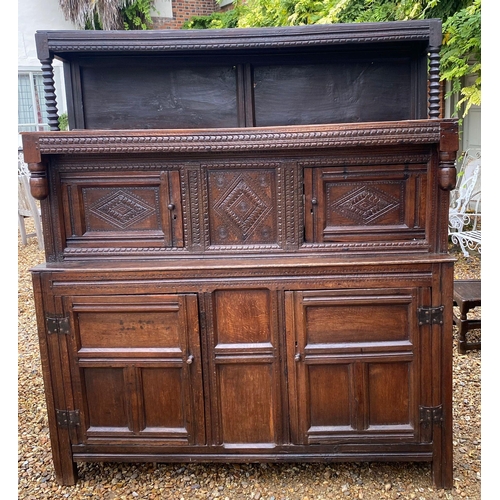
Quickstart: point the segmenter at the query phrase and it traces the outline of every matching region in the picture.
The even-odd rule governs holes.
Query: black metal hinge
[[[422,307],[417,309],[418,322],[420,326],[425,325],[439,324],[443,324],[443,316],[444,306],[440,306],[436,307]]]
[[[79,410],[56,410],[56,414],[57,426],[65,428],[75,427],[80,425],[80,417]]]
[[[51,315],[46,317],[46,322],[47,330],[48,334],[66,334],[66,335],[70,333],[69,324],[69,318],[62,316]]]
[[[440,425],[443,421],[443,412],[442,405],[431,407],[419,406],[420,418],[420,423],[426,428],[430,427],[437,424]]]

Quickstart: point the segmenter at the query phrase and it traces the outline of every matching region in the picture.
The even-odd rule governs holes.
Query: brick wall
[[[216,11],[220,10],[218,3],[214,0],[172,0],[172,10],[173,18],[167,18],[153,17],[153,29],[180,29],[184,22],[188,20],[193,16],[200,15],[208,15]]]

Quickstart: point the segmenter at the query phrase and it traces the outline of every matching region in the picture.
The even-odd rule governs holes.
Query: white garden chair
[[[448,233],[453,244],[460,246],[461,250],[465,257],[469,257],[469,251],[474,251],[481,252],[481,154],[480,150],[469,150],[465,153],[457,179],[457,186],[450,194],[449,223]]]
[[[27,165],[24,161],[23,153],[19,151],[18,158],[18,223],[22,244],[26,246],[28,237],[36,237],[38,241],[39,250],[44,250],[44,243],[40,210],[35,200],[31,194],[29,182],[30,175]],[[25,219],[32,216],[35,228],[35,233],[26,233]]]

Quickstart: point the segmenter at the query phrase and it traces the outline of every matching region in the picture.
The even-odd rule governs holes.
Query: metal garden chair
[[[463,161],[460,169],[458,175],[457,187],[451,192],[449,214],[449,224],[448,233],[453,244],[460,246],[461,250],[465,257],[469,257],[469,251],[474,251],[481,252],[481,186],[480,181],[481,177],[481,152],[478,150],[468,150],[464,155]]]
[[[44,244],[41,217],[40,210],[35,200],[31,195],[29,183],[29,171],[26,163],[24,162],[23,153],[19,151],[18,158],[18,223],[22,244],[26,246],[28,237],[36,237],[38,241],[39,250],[44,250]],[[25,218],[32,217],[34,221],[35,233],[26,233]]]

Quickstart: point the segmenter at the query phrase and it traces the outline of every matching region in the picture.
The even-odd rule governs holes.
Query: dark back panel
[[[411,60],[407,59],[385,60],[334,61],[320,64],[307,64],[273,65],[256,67],[254,71],[255,126],[316,124],[400,120],[416,118],[415,103],[411,98],[415,84],[412,79]]]
[[[420,44],[400,47],[389,44],[378,49],[366,48],[357,51],[349,47],[308,51],[284,50],[281,54],[273,51],[205,56],[193,55],[113,55],[79,56],[72,61],[67,94],[73,98],[69,108],[71,128],[112,130],[123,129],[180,129],[276,126],[427,119],[427,86],[425,53]]]
[[[79,67],[81,82],[84,121],[86,129],[143,129],[166,128],[201,128],[234,127],[238,126],[238,118],[236,102],[236,72],[233,66],[179,65],[162,58],[143,57],[143,58],[114,59],[107,61],[82,62]]]

